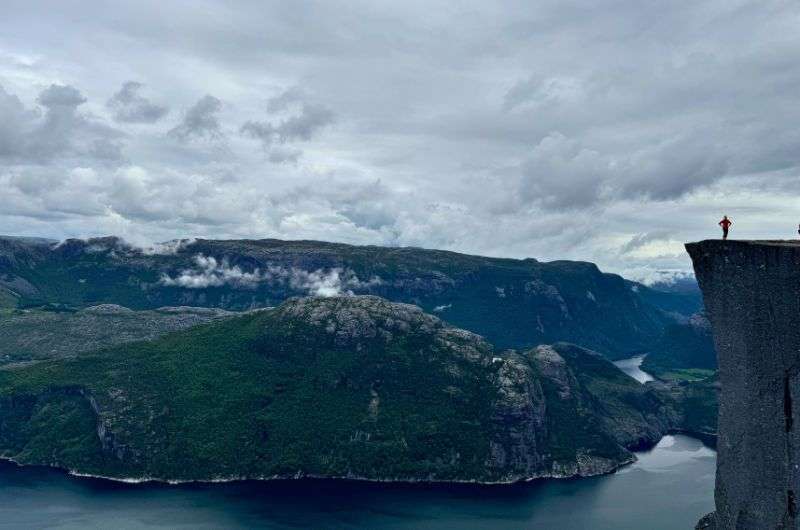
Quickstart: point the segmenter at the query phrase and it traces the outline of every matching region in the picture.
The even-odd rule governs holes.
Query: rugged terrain
[[[667,431],[682,429],[680,405],[666,392],[636,383],[599,354],[566,343],[501,353],[476,334],[454,327],[412,305],[393,303],[371,295],[342,297],[290,299],[274,309],[250,313],[172,333],[148,342],[127,343],[93,352],[0,369],[0,454],[21,463],[52,465],[78,472],[105,476],[181,480],[315,476],[374,479],[503,482],[550,476],[582,476],[604,473],[633,460],[631,449],[652,445]]]
[[[74,356],[81,353],[128,342],[152,339],[164,334],[237,314],[218,309],[181,307],[166,307],[153,310],[135,311],[114,304],[106,304],[78,310],[67,310],[50,308],[5,310],[0,315],[0,367],[4,364]]]
[[[348,245],[308,241],[249,240],[225,241],[204,240],[178,241],[145,249],[133,247],[114,237],[68,241],[58,244],[42,240],[0,238],[0,307],[37,307],[47,303],[76,308],[115,303],[138,311],[166,306],[192,306],[239,310],[276,305],[293,296],[346,293],[377,295],[393,301],[415,304],[459,327],[478,333],[500,348],[524,348],[561,341],[576,343],[617,359],[649,350],[669,324],[695,313],[701,304],[696,293],[655,290],[600,271],[594,264],[582,262],[522,260],[490,258],[433,250]]]
[[[720,387],[718,376],[714,374],[704,378],[682,379],[649,382],[645,385],[664,395],[669,396],[667,400],[671,405],[674,416],[674,431],[690,435],[699,439],[709,446],[716,447],[717,443],[718,406]]]
[[[705,241],[687,245],[703,295],[712,328],[719,361],[719,377],[721,382],[715,515],[705,518],[697,527],[724,529],[799,528],[797,498],[800,487],[800,433],[798,429],[797,404],[800,398],[800,330],[798,323],[800,292],[800,243],[780,241]]]
[[[713,376],[717,368],[716,352],[714,347],[710,324],[704,314],[698,313],[687,319],[680,319],[667,325],[662,335],[655,343],[643,362],[641,368],[646,371],[661,379],[685,379],[694,380],[707,378]]]

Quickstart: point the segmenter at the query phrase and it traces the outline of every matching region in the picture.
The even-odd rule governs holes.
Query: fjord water
[[[620,530],[648,528],[652,530],[690,529],[703,514],[712,511],[715,453],[696,440],[683,436],[667,436],[651,451],[638,453],[639,461],[611,475],[578,480],[546,480],[508,486],[397,485],[328,481],[293,481],[182,485],[122,484],[102,480],[71,477],[57,471],[40,468],[19,468],[12,464],[0,463],[0,529],[63,529],[112,528],[123,530],[150,528],[190,529],[247,528],[287,529],[300,528],[342,528],[455,530],[460,529],[503,529]]]
[[[645,355],[640,355],[614,362],[615,365],[626,374],[635,379],[641,383],[645,383],[649,381],[653,381],[654,377],[640,368],[643,361],[644,361]]]

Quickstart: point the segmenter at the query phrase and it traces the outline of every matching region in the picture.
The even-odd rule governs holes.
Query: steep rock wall
[[[719,416],[718,459],[715,496],[716,506],[715,524],[718,529],[756,529],[799,528],[797,514],[800,491],[800,422],[797,413],[800,400],[800,243],[776,241],[722,241],[717,240],[687,244],[712,326],[719,364],[721,387]]]

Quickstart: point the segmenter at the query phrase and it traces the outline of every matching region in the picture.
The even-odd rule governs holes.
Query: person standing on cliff
[[[729,228],[733,223],[727,216],[728,215],[724,215],[722,220],[717,224],[722,227],[723,235],[723,240],[726,240],[728,236]]]

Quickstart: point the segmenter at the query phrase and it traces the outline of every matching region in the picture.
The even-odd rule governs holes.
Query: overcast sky
[[[732,237],[796,238],[800,211],[800,8],[798,1],[585,1],[552,0],[522,1],[176,1],[4,0],[0,22],[0,233],[61,238],[116,234],[137,243],[192,237],[319,239],[361,244],[412,245],[499,256],[592,260],[603,268],[639,279],[690,268],[682,242],[718,236],[717,220],[725,213],[733,218]]]

